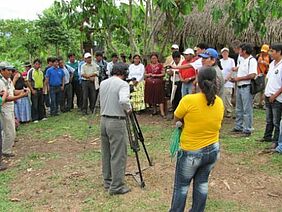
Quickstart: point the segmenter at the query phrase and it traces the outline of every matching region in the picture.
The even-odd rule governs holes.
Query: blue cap
[[[217,59],[218,57],[218,53],[215,49],[211,48],[209,48],[205,50],[204,53],[200,54],[199,57],[206,58],[211,58],[209,57]]]

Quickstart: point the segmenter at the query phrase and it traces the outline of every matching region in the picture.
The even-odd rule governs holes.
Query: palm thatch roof
[[[220,48],[224,46],[231,46],[234,40],[239,40],[243,42],[249,42],[257,46],[261,46],[263,43],[267,43],[282,42],[282,19],[274,20],[268,19],[266,24],[267,28],[267,33],[263,36],[258,32],[255,31],[251,24],[248,29],[247,29],[239,35],[236,35],[229,24],[226,24],[227,17],[217,23],[213,22],[212,14],[212,10],[215,5],[219,5],[223,6],[228,0],[210,0],[206,5],[205,9],[201,12],[195,10],[189,15],[185,17],[185,24],[183,28],[178,35],[174,37],[175,42],[182,43],[185,47],[190,44],[195,44],[201,42],[206,42],[212,46]]]

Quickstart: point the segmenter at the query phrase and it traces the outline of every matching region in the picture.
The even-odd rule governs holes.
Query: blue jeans
[[[187,83],[182,83],[181,91],[182,95],[182,97],[188,94],[191,94],[192,93],[192,89],[193,83],[191,82]]]
[[[51,115],[57,115],[58,113],[58,109],[61,101],[62,95],[62,93],[61,86],[50,86],[50,90],[51,106]]]
[[[250,85],[247,85],[247,86],[239,88],[240,87],[237,88],[236,99],[236,114],[235,129],[238,130],[239,130],[245,133],[251,133],[252,129],[253,121],[253,97],[251,93],[250,92]]]
[[[277,145],[276,150],[277,152],[282,153],[282,119],[280,122],[280,132]]]
[[[269,97],[265,97],[266,115],[266,126],[264,134],[264,138],[268,140],[272,140],[275,142],[279,141],[278,140],[279,135],[279,131],[281,116],[282,107],[282,103],[281,103],[277,101],[276,100],[272,103],[269,102]],[[274,129],[274,132],[273,139],[272,139],[272,135]]]
[[[193,179],[193,197],[192,207],[189,212],[200,212],[204,211],[206,203],[208,191],[208,181],[209,175],[211,171],[219,157],[219,152],[220,146],[218,142],[198,150],[194,151],[187,151],[181,150],[178,152],[178,156],[176,166],[173,196],[171,206],[170,212],[180,212],[184,211],[189,187],[192,179]]]

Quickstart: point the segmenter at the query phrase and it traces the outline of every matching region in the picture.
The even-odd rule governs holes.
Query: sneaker
[[[38,123],[38,120],[34,120],[36,121],[33,121],[33,123]]]
[[[42,121],[44,121],[49,120],[47,118],[43,118]]]

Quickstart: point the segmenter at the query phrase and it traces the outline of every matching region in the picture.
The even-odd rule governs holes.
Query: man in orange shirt
[[[257,71],[258,74],[264,74],[265,78],[268,71],[270,62],[270,57],[268,51],[269,53],[269,45],[265,44],[261,46],[261,52],[257,57],[258,64]],[[263,91],[258,94],[259,96],[259,101],[258,106],[259,108],[263,108],[264,92],[265,91]]]
[[[196,72],[194,68],[192,67],[191,67],[184,69],[180,69],[179,72],[180,81],[182,82],[182,87],[181,89],[182,97],[188,94],[190,94],[192,93],[193,81],[195,80],[196,76]],[[183,52],[185,59],[182,63],[181,65],[183,65],[191,63],[195,61],[194,57],[195,53],[194,53],[193,49],[189,48]]]

